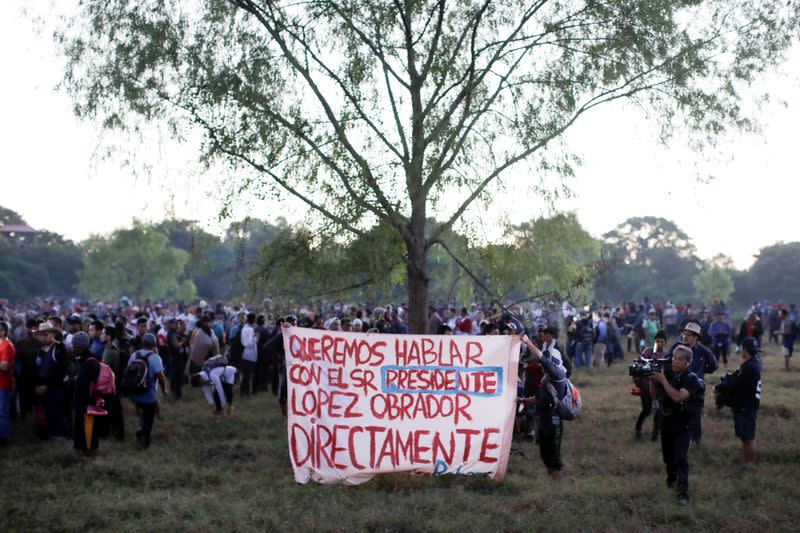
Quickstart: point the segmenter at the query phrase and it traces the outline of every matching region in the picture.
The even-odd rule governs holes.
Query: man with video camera
[[[735,434],[742,442],[742,456],[745,467],[754,467],[757,459],[757,452],[755,442],[757,412],[760,406],[761,386],[761,362],[759,356],[759,345],[755,338],[749,337],[742,340],[742,363],[738,371],[729,373],[722,377],[722,383],[715,386],[714,391],[717,407],[730,406],[733,412]]]
[[[678,346],[685,346],[690,349],[692,353],[692,357],[689,370],[697,376],[704,386],[705,375],[713,373],[718,369],[718,362],[716,358],[710,350],[699,341],[703,331],[700,324],[694,321],[689,321],[684,327],[681,334],[682,338],[681,341],[675,343],[669,351],[671,355]],[[699,399],[699,407],[693,415],[690,425],[690,430],[691,440],[695,445],[700,446],[702,435],[702,420],[704,404],[704,396]]]
[[[671,364],[664,367],[664,372],[655,373],[650,376],[651,395],[658,401],[661,418],[661,439],[662,453],[667,472],[667,484],[671,489],[677,482],[678,494],[678,502],[682,505],[688,504],[689,497],[688,488],[688,456],[690,436],[690,422],[692,417],[699,408],[699,403],[704,393],[704,386],[700,379],[689,369],[693,355],[689,347],[679,344],[673,351]]]

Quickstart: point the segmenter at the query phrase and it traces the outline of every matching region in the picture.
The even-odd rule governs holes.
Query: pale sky
[[[583,226],[598,237],[631,216],[661,216],[675,221],[693,240],[702,259],[721,253],[732,257],[739,268],[748,268],[759,248],[780,241],[800,240],[795,214],[800,202],[800,175],[798,159],[800,132],[800,50],[796,49],[788,62],[761,83],[770,87],[773,102],[761,110],[762,133],[726,139],[715,151],[700,154],[687,150],[679,137],[669,148],[657,144],[655,127],[638,112],[618,107],[599,108],[585,117],[565,138],[571,148],[581,154],[584,162],[570,183],[576,197],[557,202],[557,210],[575,210]],[[166,214],[198,220],[211,231],[219,232],[221,226],[216,217],[220,197],[228,191],[218,191],[219,178],[211,173],[197,176],[191,153],[170,141],[135,148],[133,156],[153,166],[148,177],[136,176],[120,155],[103,161],[98,153],[98,130],[93,124],[81,123],[72,115],[70,98],[54,89],[62,74],[52,37],[51,21],[36,24],[22,12],[22,0],[4,0],[0,5],[0,118],[0,205],[19,212],[32,227],[58,232],[73,240],[82,240],[92,233],[106,233],[131,224],[132,219],[159,220]],[[512,180],[495,205],[513,222],[520,222],[542,213],[539,203]],[[233,213],[271,220],[298,211],[292,204],[252,200]],[[201,184],[187,190],[186,182]]]

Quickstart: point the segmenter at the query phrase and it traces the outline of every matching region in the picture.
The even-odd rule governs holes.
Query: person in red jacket
[[[459,334],[466,335],[470,335],[472,331],[472,319],[470,316],[466,307],[462,307],[461,311],[461,315],[457,318],[456,323],[456,329]]]
[[[13,345],[8,338],[10,327],[8,323],[0,321],[0,444],[7,444],[10,440],[10,411],[13,400],[14,383],[13,374],[14,370],[15,350]]]

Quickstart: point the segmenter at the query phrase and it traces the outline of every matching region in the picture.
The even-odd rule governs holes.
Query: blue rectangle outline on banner
[[[469,396],[482,397],[487,397],[502,396],[504,384],[503,377],[503,367],[499,366],[466,367],[446,366],[431,366],[417,365],[413,366],[395,365],[389,365],[381,367],[381,392],[386,393],[395,393],[428,394],[445,395],[464,394]],[[417,370],[435,370],[456,371],[455,390],[422,390],[400,389],[394,385],[390,387],[386,385],[386,373],[389,369],[394,370],[404,369]],[[497,380],[498,384],[496,392],[492,393],[487,393],[458,390],[459,383],[458,374],[463,371],[466,372],[493,372],[497,374]]]

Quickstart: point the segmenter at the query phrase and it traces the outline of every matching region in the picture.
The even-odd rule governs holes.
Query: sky
[[[557,201],[555,209],[575,211],[584,227],[597,238],[632,216],[659,216],[672,220],[693,239],[701,258],[708,259],[720,253],[731,257],[738,268],[750,267],[759,249],[770,244],[800,240],[800,228],[791,221],[800,201],[800,168],[797,155],[800,132],[800,49],[794,48],[788,61],[758,84],[770,88],[772,102],[758,111],[762,127],[760,133],[735,135],[725,139],[715,149],[700,153],[689,150],[679,135],[668,147],[658,143],[656,127],[638,112],[621,106],[598,108],[584,118],[564,137],[567,145],[581,155],[583,163],[569,182],[574,197]],[[70,97],[56,88],[63,71],[52,37],[52,16],[34,21],[21,0],[4,0],[0,5],[0,112],[0,205],[20,213],[33,228],[58,232],[75,241],[130,225],[134,217],[151,222],[169,216],[196,220],[216,234],[228,223],[220,223],[217,214],[225,191],[214,172],[200,173],[191,151],[154,131],[147,146],[124,146],[111,157],[104,157],[107,142],[101,142],[97,126],[74,118]],[[512,179],[493,207],[515,224],[544,213],[543,206]],[[273,221],[280,215],[290,219],[301,210],[290,202],[249,200],[234,211],[235,219],[247,215]],[[129,157],[139,164],[124,164]],[[40,13],[53,13],[52,5]],[[151,169],[143,176],[142,166]]]

